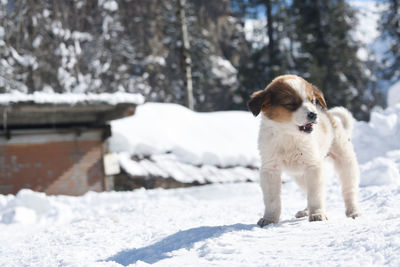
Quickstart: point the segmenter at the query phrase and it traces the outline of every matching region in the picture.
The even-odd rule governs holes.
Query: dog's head
[[[276,78],[263,90],[255,92],[248,103],[248,107],[255,117],[261,112],[267,119],[280,123],[291,128],[296,128],[302,132],[311,133],[313,129],[313,125],[318,122],[318,109],[328,109],[322,93],[315,87],[302,78],[295,75],[284,75]]]

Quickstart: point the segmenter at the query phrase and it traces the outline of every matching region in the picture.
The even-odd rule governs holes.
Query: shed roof
[[[25,94],[17,91],[11,92],[13,93],[0,94],[0,106],[5,106],[20,103],[50,104],[57,105],[65,104],[66,105],[89,104],[96,104],[100,103],[114,105],[123,103],[126,104],[136,104],[136,105],[144,103],[144,98],[142,95],[123,92],[109,93],[102,93],[98,94],[90,93],[86,94],[80,93],[65,93],[61,94],[57,93],[35,92],[32,94]]]
[[[26,94],[16,92],[7,94],[0,94],[0,128],[12,128],[50,126],[81,125],[102,125],[107,121],[123,117],[134,113],[136,105],[143,103],[144,99],[142,95],[119,92],[112,94],[108,93],[96,94],[77,94],[69,93],[63,94],[36,92],[33,94]]]

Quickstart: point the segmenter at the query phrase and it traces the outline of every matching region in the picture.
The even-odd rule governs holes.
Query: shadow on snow
[[[253,224],[233,224],[235,225],[217,226],[204,226],[181,231],[171,235],[151,245],[136,249],[124,250],[109,258],[105,261],[113,261],[125,266],[132,264],[139,260],[151,264],[155,263],[166,258],[172,257],[167,253],[184,248],[189,249],[197,242],[212,238],[218,237],[226,233],[235,231],[250,230],[257,226]]]

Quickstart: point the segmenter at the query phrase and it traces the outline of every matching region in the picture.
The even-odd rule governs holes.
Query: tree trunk
[[[273,30],[273,26],[272,11],[271,2],[270,0],[266,0],[265,5],[266,3],[267,21],[267,30],[269,42],[268,47],[270,61],[273,65],[275,62],[274,57],[275,59],[274,51],[274,47]]]
[[[181,31],[182,44],[182,48],[181,59],[183,63],[183,68],[185,75],[184,83],[185,85],[186,93],[187,107],[192,110],[194,110],[194,102],[193,93],[192,76],[191,63],[190,50],[190,46],[186,21],[185,8],[186,0],[177,0],[178,14]]]

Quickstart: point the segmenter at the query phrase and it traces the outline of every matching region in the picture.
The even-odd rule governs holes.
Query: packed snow
[[[256,224],[263,211],[262,193],[257,183],[228,183],[169,190],[158,189],[121,192],[88,193],[81,197],[49,196],[28,190],[22,190],[16,195],[0,195],[0,262],[0,266],[146,266],[299,266],[400,266],[400,234],[400,174],[400,104],[380,112],[373,112],[371,122],[356,122],[353,139],[361,170],[360,199],[363,215],[355,220],[346,218],[339,183],[331,165],[327,162],[327,205],[328,221],[311,223],[304,219],[295,219],[294,214],[306,206],[306,197],[292,180],[286,180],[282,187],[283,210],[280,223],[260,228]],[[149,103],[139,107],[135,116],[114,122],[112,126],[116,136],[113,145],[122,151],[125,145],[125,156],[138,150],[144,153],[162,153],[169,150],[169,155],[184,160],[187,154],[187,161],[245,165],[259,160],[256,148],[257,131],[259,121],[247,112],[196,113],[178,105]]]
[[[354,220],[345,217],[337,179],[329,179],[327,204],[329,221],[308,223],[307,219],[295,219],[294,214],[305,206],[305,197],[293,182],[285,183],[282,189],[283,211],[280,223],[260,229],[255,223],[262,214],[263,207],[260,189],[256,183],[218,184],[186,189],[162,190],[139,190],[128,192],[88,193],[82,197],[46,196],[27,190],[22,191],[16,196],[0,196],[1,208],[3,215],[0,225],[0,266],[147,266],[151,264],[157,266],[380,266],[399,266],[400,234],[399,186],[368,186],[360,188],[360,202],[363,209],[363,216]]]

